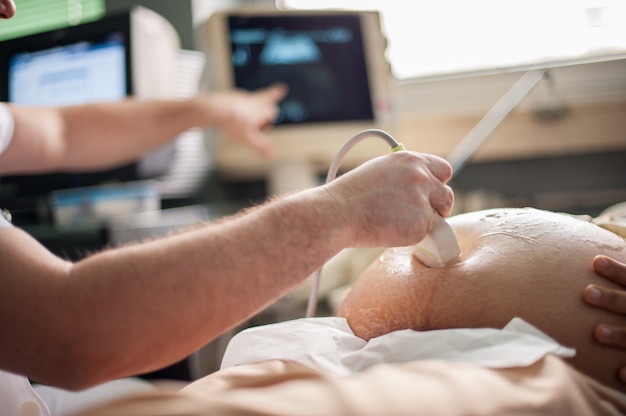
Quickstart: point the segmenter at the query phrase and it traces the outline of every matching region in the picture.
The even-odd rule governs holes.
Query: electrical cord
[[[376,129],[366,129],[357,134],[348,141],[344,145],[336,155],[331,164],[328,171],[325,183],[327,184],[335,179],[340,165],[342,161],[350,150],[358,143],[364,139],[373,136],[381,138],[387,142],[391,148],[391,152],[405,150],[404,146],[398,142],[388,133],[382,130]],[[323,265],[313,274],[311,290],[309,296],[306,312],[306,317],[311,317],[315,316],[318,299],[319,288]]]

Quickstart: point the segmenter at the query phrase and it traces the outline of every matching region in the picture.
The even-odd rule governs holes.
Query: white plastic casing
[[[415,245],[413,253],[424,265],[434,268],[441,268],[451,263],[460,256],[461,251],[454,229],[439,214],[435,212],[435,223],[431,232],[421,241]]]

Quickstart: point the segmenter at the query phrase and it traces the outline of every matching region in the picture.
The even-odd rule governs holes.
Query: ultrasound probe
[[[443,267],[457,259],[461,253],[460,247],[453,229],[435,210],[434,214],[435,222],[430,233],[415,245],[413,253],[418,260],[428,267],[439,268]],[[404,146],[396,141],[389,133],[376,129],[368,129],[359,133],[352,138],[342,147],[333,160],[327,175],[326,184],[335,179],[340,163],[348,152],[359,142],[368,136],[377,136],[387,141],[393,152],[405,150]],[[319,268],[313,276],[312,285],[307,307],[306,316],[310,317],[314,316],[316,307],[322,268]]]

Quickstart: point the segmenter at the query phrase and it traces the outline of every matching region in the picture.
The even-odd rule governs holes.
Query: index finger
[[[287,84],[283,83],[276,83],[262,89],[258,90],[258,93],[263,95],[271,101],[278,102],[285,98],[288,92],[288,88]]]

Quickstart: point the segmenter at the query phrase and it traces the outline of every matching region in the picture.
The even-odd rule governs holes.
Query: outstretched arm
[[[71,171],[100,169],[128,162],[168,142],[184,131],[196,127],[214,127],[222,129],[230,138],[248,143],[264,156],[271,155],[271,148],[264,135],[264,130],[272,124],[277,114],[277,104],[286,95],[286,86],[277,85],[254,93],[237,90],[215,93],[201,94],[187,100],[138,101],[130,99],[119,102],[102,103],[62,107],[28,107],[11,105],[15,126],[13,138],[8,148],[0,157],[0,173],[25,173],[46,172],[62,169]]]
[[[595,334],[596,339],[601,343],[626,349],[626,265],[608,257],[604,256],[597,256],[593,262],[593,267],[597,273],[623,286],[625,290],[619,290],[611,289],[596,285],[590,285],[585,289],[584,298],[589,304],[620,314],[625,315],[624,326],[618,327],[601,324],[596,327]],[[626,365],[619,370],[618,375],[623,382],[626,382]]]
[[[10,227],[0,229],[0,368],[29,376],[37,381],[69,388],[80,388],[115,378],[148,371],[180,360],[226,330],[243,321],[278,299],[342,249],[348,247],[404,246],[420,241],[431,228],[434,221],[433,207],[444,216],[449,215],[453,201],[452,190],[443,184],[450,178],[451,167],[440,158],[403,151],[373,159],[328,184],[271,201],[243,215],[152,241],[100,252],[74,264],[54,256],[23,231]]]

